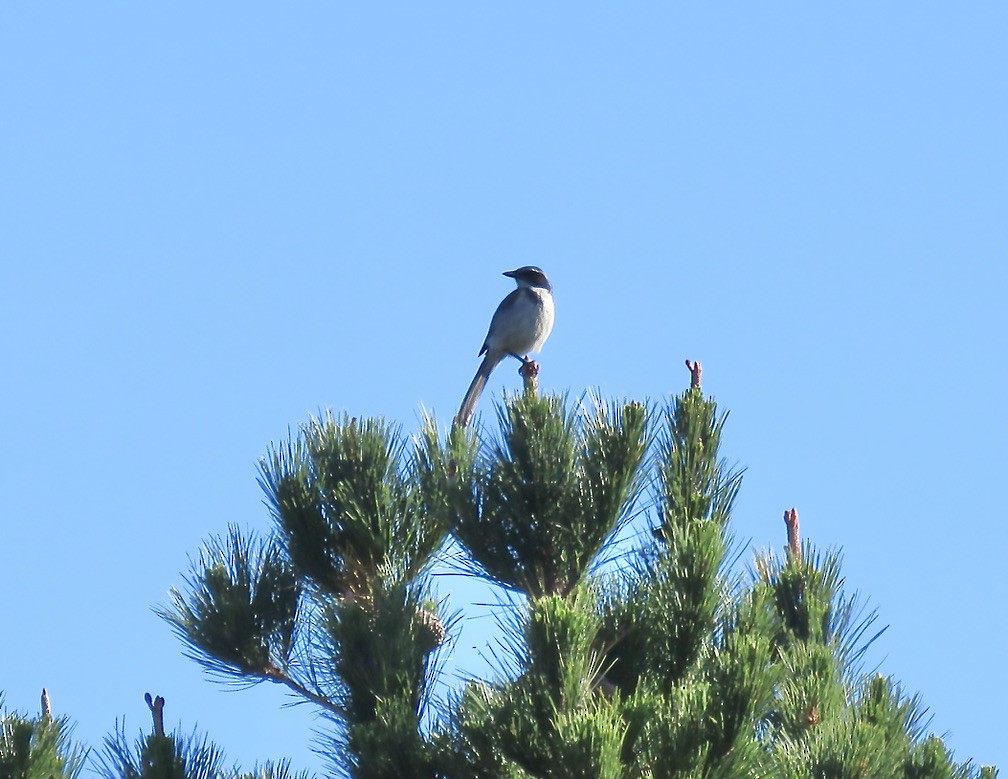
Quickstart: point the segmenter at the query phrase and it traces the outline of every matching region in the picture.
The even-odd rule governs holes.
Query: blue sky
[[[1004,510],[1008,205],[1008,6],[981,2],[686,7],[675,4],[323,4],[5,4],[0,14],[0,344],[6,359],[0,457],[0,595],[6,630],[0,657],[8,706],[35,711],[42,686],[92,745],[125,716],[129,733],[150,727],[143,692],[165,695],[167,720],[207,731],[240,763],[289,755],[297,767],[317,768],[308,708],[286,708],[278,690],[225,691],[206,679],[151,608],[163,604],[203,539],[233,523],[264,530],[270,524],[255,480],[257,459],[272,442],[322,408],[389,417],[414,432],[421,406],[448,420],[469,383],[489,317],[511,284],[499,272],[524,264],[541,264],[556,287],[557,321],[541,359],[543,388],[659,400],[686,386],[685,358],[703,361],[706,390],[731,412],[724,453],[747,469],[735,521],[735,533],[758,549],[784,544],[783,509],[798,506],[806,536],[823,547],[843,547],[848,585],[864,593],[888,628],[869,659],[919,693],[959,757],[1008,765],[1002,704],[1008,697]],[[464,658],[493,637],[489,619],[474,618],[458,641]],[[483,406],[520,380],[507,368],[493,375]],[[479,595],[462,587],[452,604],[463,608]]]

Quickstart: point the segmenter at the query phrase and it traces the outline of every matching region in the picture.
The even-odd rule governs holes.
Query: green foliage
[[[551,704],[562,710],[585,701],[601,674],[600,665],[601,660],[595,649],[601,622],[596,606],[596,595],[589,588],[582,587],[568,597],[549,595],[530,601],[523,629],[524,639],[521,649],[523,656],[520,660],[524,673],[534,675],[537,685],[537,692],[547,696]]]
[[[72,742],[72,729],[67,719],[53,719],[45,715],[31,719],[15,712],[3,712],[0,718],[0,776],[4,779],[73,779],[79,775],[86,756],[86,750]],[[0,710],[2,710],[3,698],[0,694]]]
[[[864,777],[882,777],[967,779],[976,776],[992,776],[990,771],[974,769],[970,764],[956,764],[941,740],[934,736],[923,738],[924,712],[916,697],[907,698],[891,679],[877,675],[860,682],[857,699],[850,707],[809,726],[805,732],[796,736],[787,733],[781,737],[774,754],[785,776],[798,775],[811,769],[811,775],[857,779]]]
[[[568,597],[548,595],[526,602],[525,614],[510,637],[516,678],[495,688],[481,683],[470,684],[459,703],[456,719],[456,749],[471,762],[465,775],[494,775],[493,771],[505,771],[510,775],[537,775],[548,770],[555,776],[573,776],[590,765],[587,775],[616,776],[624,726],[618,709],[609,704],[597,689],[601,678],[600,658],[596,649],[600,618],[596,607],[597,593],[583,585]],[[565,773],[558,766],[577,766],[575,773]]]
[[[971,779],[975,777],[982,779],[996,779],[998,772],[996,768],[988,766],[975,769],[970,762],[962,764],[956,764],[944,743],[936,736],[931,736],[912,746],[909,758],[904,765],[903,779]]]
[[[710,691],[704,716],[706,744],[710,745],[705,764],[713,775],[730,776],[762,775],[767,761],[763,747],[756,737],[761,722],[772,705],[775,686],[779,681],[779,669],[772,665],[771,643],[765,635],[754,633],[726,633],[705,660],[700,672]]]
[[[689,533],[672,533],[672,543],[662,547],[657,554],[638,563],[639,567],[630,570],[626,596],[613,598],[607,604],[607,634],[611,636],[609,660],[613,664],[608,677],[625,691],[631,693],[643,673],[654,676],[665,690],[671,689],[698,660],[713,640],[714,617],[723,600],[722,586],[718,574],[723,546],[720,530],[709,521],[693,527]]]
[[[366,595],[369,584],[379,578],[411,579],[420,572],[445,539],[445,529],[422,513],[423,501],[411,472],[413,462],[405,457],[405,441],[397,431],[378,419],[359,421],[345,417],[339,421],[328,415],[305,424],[296,440],[273,448],[261,465],[260,481],[288,555],[298,572],[322,592],[337,597]]]
[[[431,748],[419,730],[427,707],[433,667],[450,622],[432,596],[424,573],[446,536],[445,526],[428,512],[430,496],[423,492],[423,446],[410,452],[399,432],[378,420],[340,419],[327,415],[306,424],[296,437],[273,449],[261,465],[260,482],[276,526],[273,537],[263,543],[234,529],[226,540],[211,539],[186,581],[186,590],[172,590],[173,605],[163,613],[206,669],[248,682],[268,680],[283,685],[340,720],[333,767],[360,777],[431,776]]]
[[[264,764],[247,773],[226,765],[224,753],[205,736],[194,732],[190,736],[177,733],[162,735],[155,733],[140,736],[133,742],[125,735],[124,727],[106,737],[102,754],[98,758],[96,767],[99,775],[108,779],[309,779],[307,772],[293,773],[287,761]]]
[[[309,774],[305,771],[295,773],[290,769],[290,765],[286,760],[282,760],[278,763],[264,763],[260,766],[257,766],[250,771],[236,774],[235,779],[309,779]]]
[[[277,763],[268,762],[256,767],[250,772],[240,772],[236,774],[235,779],[310,779],[308,772],[300,772],[296,773],[290,769],[289,761],[281,761]]]
[[[640,466],[647,448],[645,408],[637,403],[607,406],[592,399],[572,411],[565,408],[562,398],[527,395],[512,398],[500,412],[501,436],[477,451],[477,442],[456,428],[443,449],[429,426],[426,434],[425,483],[448,499],[440,506],[431,506],[435,518],[443,518],[483,574],[500,585],[535,596],[572,593],[593,561],[630,515],[641,484]]]
[[[994,772],[955,763],[940,739],[926,735],[922,706],[888,678],[860,676],[859,659],[871,640],[875,616],[844,590],[839,555],[796,545],[784,555],[760,554],[750,572],[732,571],[731,516],[742,478],[719,454],[725,416],[694,386],[656,415],[638,403],[606,404],[591,396],[579,404],[531,393],[509,398],[499,412],[500,433],[491,436],[456,427],[444,435],[428,418],[412,446],[382,420],[313,419],[264,461],[260,478],[274,522],[274,537],[261,543],[234,530],[226,540],[211,540],[165,615],[205,667],[248,681],[274,680],[322,708],[335,728],[332,756],[333,773],[371,779],[530,779],[534,777],[842,779],[846,777],[992,777]],[[429,568],[450,532],[463,548],[464,568],[509,590],[512,607],[500,621],[504,634],[495,678],[467,682],[436,717],[431,693],[454,623],[434,597]],[[162,764],[172,765],[166,739]],[[633,520],[636,536],[622,533]]]
[[[225,774],[223,753],[205,738],[197,735],[185,736],[177,733],[168,735],[151,734],[139,737],[134,743],[130,743],[123,728],[105,738],[105,749],[99,760],[100,774],[108,779],[221,779]]]
[[[342,684],[343,692],[339,699],[340,711],[348,725],[344,747],[356,766],[355,777],[422,777],[431,775],[429,747],[417,729],[429,700],[432,661],[444,638],[445,620],[436,603],[424,597],[425,591],[419,586],[405,587],[394,582],[372,587],[372,595],[364,599],[339,601],[331,604],[325,615],[326,656],[330,658],[333,678]]]
[[[742,473],[730,468],[719,456],[720,439],[727,416],[718,414],[716,403],[704,397],[700,387],[691,387],[665,411],[666,427],[659,444],[660,460],[658,471],[661,499],[658,505],[661,535],[686,531],[693,525],[706,520],[714,522],[723,529],[727,527],[731,510],[741,484]]]
[[[786,554],[759,553],[750,571],[732,571],[731,516],[742,476],[719,456],[725,416],[694,386],[656,415],[638,403],[606,404],[593,397],[572,405],[559,396],[516,395],[501,407],[496,437],[456,427],[443,436],[430,418],[412,443],[382,420],[313,419],[261,462],[261,480],[274,529],[265,539],[232,527],[226,535],[209,539],[163,615],[203,667],[229,681],[280,683],[325,714],[333,773],[358,779],[918,779],[994,779],[997,770],[956,762],[941,738],[926,733],[925,709],[890,677],[862,676],[859,664],[877,617],[845,589],[839,554],[790,540]],[[450,532],[465,552],[465,568],[505,588],[510,596],[494,678],[470,681],[439,708],[432,692],[457,619],[436,596],[430,570]],[[107,738],[95,768],[107,779],[308,779],[280,761],[240,772],[206,736],[163,735],[163,698],[149,699],[156,731],[131,742],[121,728]],[[0,779],[75,779],[85,761],[64,720],[43,717],[2,716]],[[789,528],[797,534],[797,513],[788,513]]]
[[[255,676],[268,677],[289,666],[295,642],[301,587],[293,569],[276,543],[259,541],[252,535],[245,538],[237,528],[231,528],[227,539],[210,538],[187,580],[188,592],[172,589],[173,609],[160,612],[190,648],[191,655],[211,670],[226,676],[242,677]]]
[[[814,642],[830,647],[843,669],[851,669],[868,645],[882,634],[882,630],[865,639],[876,618],[875,612],[864,613],[858,598],[844,593],[840,554],[832,552],[821,555],[809,545],[805,545],[802,556],[789,555],[783,562],[767,554],[756,555],[756,571],[760,581],[756,585],[773,599],[777,625],[775,631],[776,641],[783,650],[796,643]]]
[[[632,692],[643,673],[656,674],[663,689],[671,690],[711,644],[718,610],[726,600],[721,571],[727,547],[725,529],[741,476],[718,459],[718,445],[724,419],[717,416],[715,404],[694,387],[665,411],[666,425],[658,438],[657,478],[652,480],[652,503],[658,508],[657,546],[644,549],[620,587],[606,603],[610,667],[609,678],[626,692]]]

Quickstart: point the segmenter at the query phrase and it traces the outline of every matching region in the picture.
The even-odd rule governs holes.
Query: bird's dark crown
[[[521,285],[540,287],[551,291],[552,287],[544,272],[538,266],[524,266],[515,270],[505,272],[502,274],[512,278]]]

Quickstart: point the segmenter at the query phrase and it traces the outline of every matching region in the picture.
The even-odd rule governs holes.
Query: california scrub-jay
[[[502,274],[515,280],[517,288],[504,298],[493,315],[486,338],[479,354],[485,356],[465,396],[455,420],[457,425],[467,426],[473,416],[477,402],[493,369],[509,354],[525,363],[529,352],[538,352],[551,332],[554,319],[554,307],[551,284],[541,269],[534,266],[525,266]]]

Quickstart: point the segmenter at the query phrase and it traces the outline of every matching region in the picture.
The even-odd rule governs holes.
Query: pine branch
[[[630,514],[641,485],[640,471],[647,445],[645,408],[635,403],[607,406],[592,398],[570,410],[561,397],[526,395],[510,398],[499,411],[502,430],[499,438],[482,443],[454,430],[444,448],[428,434],[425,480],[448,499],[432,509],[445,518],[474,561],[472,570],[505,587],[535,596],[571,593]]]
[[[263,460],[260,478],[275,525],[276,538],[260,543],[233,530],[228,539],[212,539],[165,616],[203,666],[237,680],[278,683],[338,721],[333,766],[357,779],[365,777],[633,777],[900,776],[906,779],[990,779],[994,771],[955,763],[941,739],[925,736],[924,708],[888,678],[859,678],[857,663],[872,640],[876,616],[843,590],[839,553],[819,553],[801,538],[797,510],[785,512],[789,541],[784,555],[760,554],[749,577],[736,573],[730,519],[743,474],[719,453],[726,417],[703,391],[701,363],[687,361],[691,387],[665,407],[664,425],[652,423],[644,405],[538,395],[534,364],[525,366],[525,393],[510,398],[498,409],[499,433],[452,427],[444,437],[430,417],[412,444],[385,422],[327,415],[310,421]],[[511,599],[497,646],[495,683],[473,682],[452,700],[449,721],[437,723],[431,715],[432,690],[453,624],[431,596],[428,571],[450,528],[463,548],[468,570],[506,588]],[[637,545],[606,558],[619,531],[637,516],[648,520]],[[151,743],[168,758],[183,753],[156,732]]]
[[[252,534],[245,536],[234,526],[226,539],[210,538],[187,580],[187,592],[172,588],[172,607],[158,611],[188,646],[190,655],[211,672],[226,677],[241,679],[264,677],[269,668],[289,666],[296,639],[302,589],[291,566],[275,543],[259,540]]]
[[[339,705],[322,694],[313,691],[290,676],[281,669],[275,666],[265,668],[260,676],[265,680],[283,685],[299,696],[337,715],[341,715],[345,712]]]

